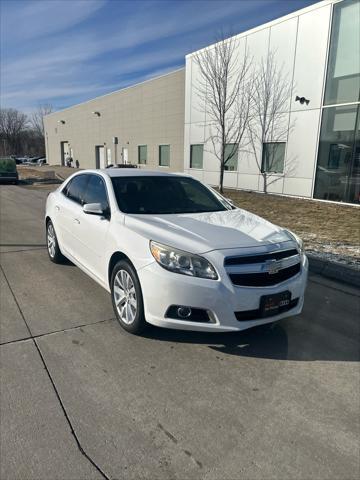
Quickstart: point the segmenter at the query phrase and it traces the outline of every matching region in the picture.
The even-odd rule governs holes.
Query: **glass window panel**
[[[159,165],[162,166],[169,166],[170,164],[170,145],[160,145],[159,148]]]
[[[226,144],[225,147],[225,166],[224,170],[227,171],[237,171],[238,165],[238,144]]]
[[[331,38],[325,96],[325,104],[349,103],[359,100],[360,90],[360,0],[346,0],[334,5]]]
[[[284,163],[286,142],[271,142],[263,144],[263,149],[262,166],[261,171],[267,173],[283,173],[284,169]]]
[[[190,168],[202,169],[203,167],[203,147],[202,143],[197,145],[191,145],[190,148]]]
[[[90,176],[84,196],[84,204],[95,203],[100,203],[103,209],[106,209],[108,206],[107,191],[103,180],[100,176],[96,175],[90,175]]]
[[[360,121],[359,116],[360,107],[357,105],[350,106],[332,107],[323,109],[322,125],[321,127],[314,195],[315,198],[353,203],[359,203],[360,175],[360,144],[359,125]]]
[[[138,163],[141,164],[146,164],[147,162],[147,145],[141,145],[139,146],[138,147]]]
[[[80,204],[84,204],[84,197],[87,184],[90,175],[82,174],[81,175],[75,176],[70,182],[64,191],[65,195],[70,199]]]

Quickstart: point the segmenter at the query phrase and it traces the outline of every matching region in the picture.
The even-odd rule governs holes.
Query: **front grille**
[[[296,298],[296,299],[291,300],[289,304],[279,308],[277,311],[271,311],[263,315],[260,309],[252,310],[245,311],[235,312],[236,319],[239,321],[243,321],[258,320],[262,318],[267,318],[278,315],[285,312],[290,310],[296,307],[300,299]]]
[[[229,273],[230,278],[234,285],[241,286],[250,286],[255,287],[270,286],[278,284],[291,278],[299,273],[301,268],[300,263],[291,266],[280,270],[276,273],[270,274],[269,272],[249,273]]]
[[[295,249],[291,249],[289,250],[277,251],[269,253],[262,254],[256,255],[248,255],[231,257],[227,257],[224,262],[224,266],[231,266],[249,264],[258,263],[262,263],[268,260],[279,260],[293,256],[298,255],[298,251]]]

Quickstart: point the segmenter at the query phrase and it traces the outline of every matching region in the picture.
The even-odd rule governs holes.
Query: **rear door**
[[[55,208],[58,210],[57,218],[57,222],[60,235],[59,241],[62,248],[77,260],[81,263],[83,247],[79,243],[79,236],[78,228],[80,224],[80,218],[83,210],[84,199],[86,188],[90,175],[88,174],[81,174],[74,177],[65,187],[61,193],[61,200]]]

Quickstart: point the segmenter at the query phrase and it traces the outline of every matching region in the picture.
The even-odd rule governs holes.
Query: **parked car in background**
[[[308,262],[301,240],[293,233],[244,210],[233,206],[219,194],[190,176],[133,169],[112,168],[104,170],[87,170],[74,174],[47,198],[45,219],[48,251],[51,262],[60,262],[64,255],[111,293],[115,314],[122,327],[133,333],[141,333],[147,322],[161,327],[214,332],[238,331],[299,314],[302,310],[308,271]]]
[[[10,183],[17,184],[18,182],[18,174],[16,165],[16,161],[12,158],[11,157],[8,157],[4,158],[0,158],[0,182],[3,183]]]
[[[39,158],[37,161],[37,163],[39,166],[46,165],[47,163],[47,159],[45,157],[41,157],[43,158]]]

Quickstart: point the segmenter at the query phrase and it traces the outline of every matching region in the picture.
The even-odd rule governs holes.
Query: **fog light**
[[[190,317],[192,312],[191,308],[182,306],[177,309],[177,313],[180,318],[188,318]]]

